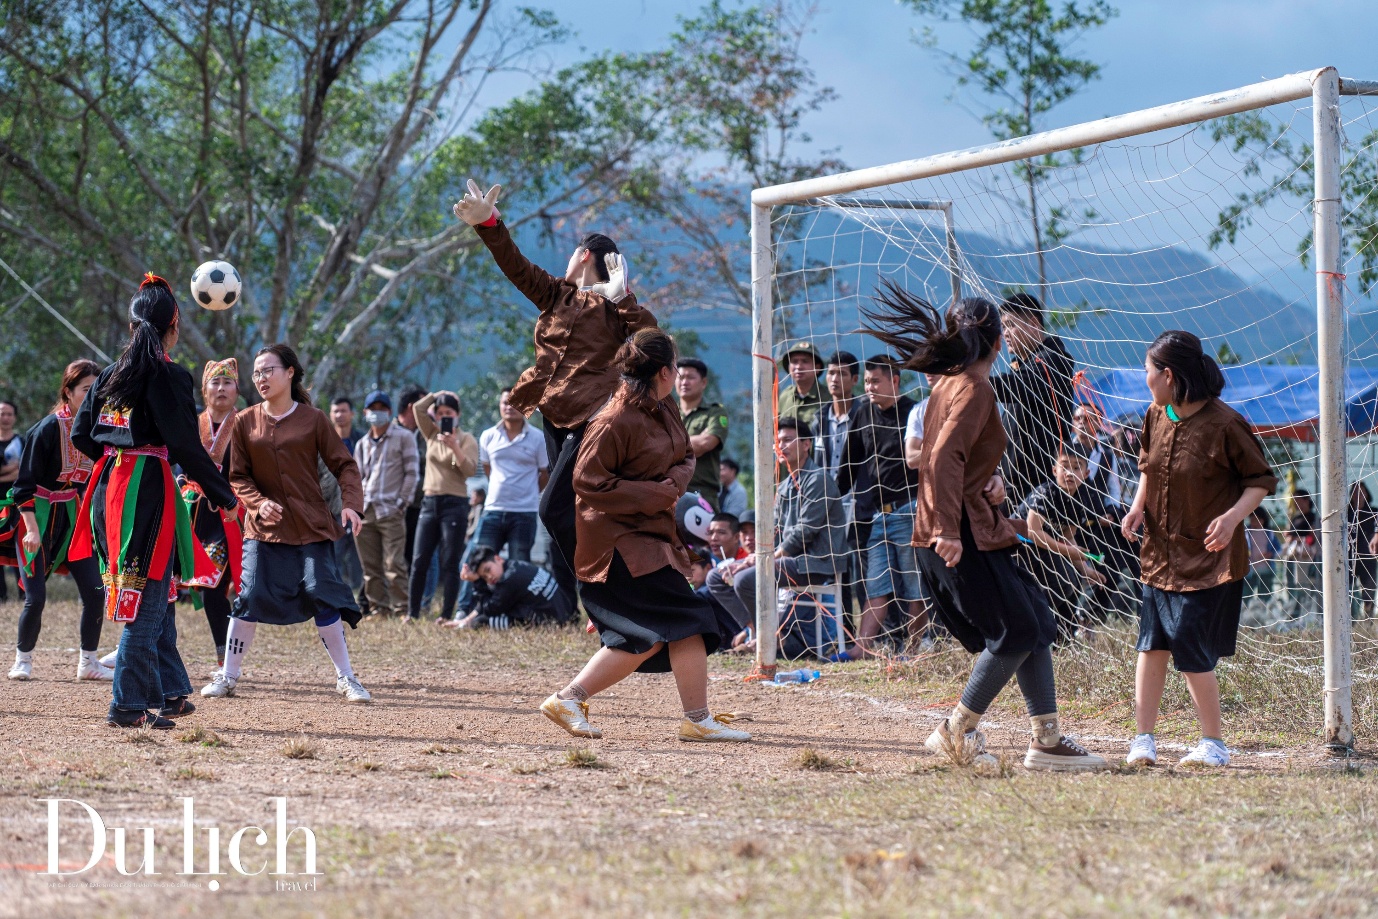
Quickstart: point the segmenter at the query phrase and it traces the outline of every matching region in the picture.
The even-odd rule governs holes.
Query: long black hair
[[[1173,402],[1177,404],[1197,402],[1220,396],[1226,386],[1223,374],[1215,359],[1205,353],[1200,339],[1192,333],[1180,330],[1169,330],[1160,334],[1147,349],[1147,357],[1161,371],[1171,369],[1173,376]]]
[[[257,352],[256,357],[268,354],[272,354],[278,357],[284,367],[292,372],[290,389],[292,398],[294,402],[310,405],[311,401],[308,389],[304,385],[305,373],[298,356],[292,347],[284,343],[277,343],[264,347]]]
[[[168,281],[148,273],[130,303],[131,331],[130,341],[98,394],[101,401],[123,408],[132,408],[139,399],[153,374],[167,359],[162,339],[178,320],[179,308]]]
[[[908,369],[943,376],[955,375],[990,354],[1001,334],[1002,328],[999,311],[992,302],[979,298],[965,298],[950,306],[945,315],[920,297],[911,294],[887,279],[882,283],[883,291],[874,298],[879,307],[860,307],[866,326],[861,330],[899,352],[901,365]]]
[[[598,233],[588,233],[579,241],[578,248],[584,249],[590,252],[593,266],[600,282],[607,282],[610,278],[604,259],[607,254],[620,252],[616,243],[608,236]]]

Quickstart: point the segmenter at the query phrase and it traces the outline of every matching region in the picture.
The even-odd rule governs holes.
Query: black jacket
[[[1060,444],[1071,440],[1074,363],[1061,339],[1047,334],[1041,345],[1026,358],[1011,360],[1011,370],[991,377],[997,400],[1004,405],[1004,420],[1008,441],[1005,463],[1007,487],[1014,502],[1019,503],[1037,486],[1051,479]]]
[[[857,398],[850,414],[848,437],[838,472],[837,485],[840,494],[855,493],[855,520],[863,523],[871,521],[876,514],[908,504],[917,497],[918,471],[906,465],[904,453],[904,434],[909,414],[915,404],[910,398],[901,396],[890,409],[879,409],[866,397]]]
[[[135,405],[123,410],[99,400],[99,394],[112,372],[113,365],[102,371],[77,412],[72,431],[72,441],[77,448],[94,460],[99,460],[106,447],[166,446],[171,464],[180,465],[185,475],[196,483],[215,507],[233,507],[237,501],[227,479],[211,458],[201,443],[191,374],[185,368],[170,362],[163,362],[149,377]]]

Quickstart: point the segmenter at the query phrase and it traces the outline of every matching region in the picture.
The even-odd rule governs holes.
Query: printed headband
[[[228,377],[238,383],[237,359],[232,357],[219,361],[208,361],[203,369],[202,384],[203,390],[211,380],[217,377]]]

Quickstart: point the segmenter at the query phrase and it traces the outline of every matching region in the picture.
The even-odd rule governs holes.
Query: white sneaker
[[[1134,737],[1125,761],[1126,765],[1141,765],[1152,766],[1157,764],[1156,742],[1153,734],[1139,734]]]
[[[356,676],[337,677],[336,690],[344,696],[346,702],[355,703],[367,703],[372,701],[372,696],[361,684]]]
[[[227,677],[222,670],[215,675],[214,679],[201,690],[201,696],[212,698],[234,696],[238,678]]]
[[[540,712],[573,736],[596,739],[601,738],[602,734],[601,730],[592,726],[587,719],[588,703],[575,700],[566,700],[559,698],[557,694],[553,694],[540,705]]]
[[[32,662],[31,658],[16,658],[16,661],[8,673],[8,679],[19,681],[29,681],[32,677]]]
[[[1178,765],[1206,767],[1223,767],[1229,764],[1230,758],[1227,748],[1220,741],[1203,738],[1194,749],[1179,761]]]
[[[698,722],[693,722],[686,718],[682,720],[678,734],[679,740],[687,742],[746,742],[752,740],[749,733],[729,726],[736,716],[728,713],[710,716]]]
[[[99,658],[99,663],[103,666],[113,669],[118,655],[118,648]]]
[[[998,759],[985,751],[985,737],[982,731],[974,730],[965,733],[965,749],[971,755],[971,765],[998,765]],[[944,719],[924,743],[925,748],[937,755],[949,755],[948,751],[950,734],[946,718]]]
[[[77,680],[108,681],[113,681],[113,669],[104,666],[93,656],[89,657],[82,655],[79,659],[77,674]]]

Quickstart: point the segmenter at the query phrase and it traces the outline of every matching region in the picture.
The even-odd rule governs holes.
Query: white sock
[[[224,666],[224,675],[228,678],[237,680],[241,676],[242,661],[255,635],[257,623],[237,618],[231,618],[228,635]]]
[[[32,652],[23,652],[16,649],[16,663],[32,662]]]
[[[100,663],[100,654],[96,651],[91,651],[81,650],[80,655],[81,659],[94,667],[103,667]]]
[[[322,627],[318,626],[318,631],[337,672],[337,678],[349,678],[354,676],[345,639],[344,624],[342,620],[338,620],[330,625]]]

